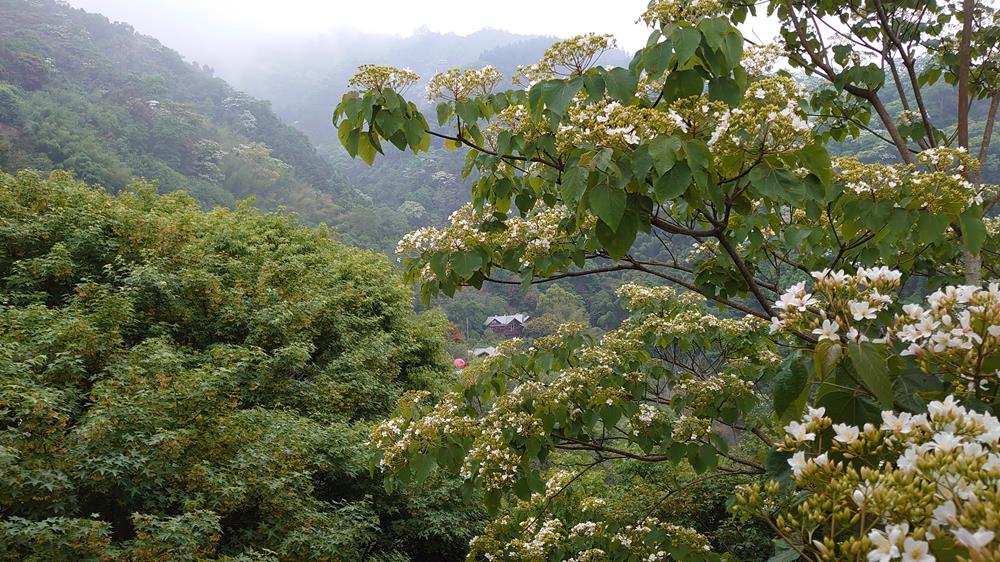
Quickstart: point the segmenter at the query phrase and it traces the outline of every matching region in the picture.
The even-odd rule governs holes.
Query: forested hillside
[[[353,190],[315,151],[304,134],[282,123],[266,102],[234,90],[205,67],[192,64],[154,39],[135,33],[130,26],[50,0],[0,0],[0,169],[12,171],[24,168],[70,170],[79,178],[118,191],[136,176],[158,181],[162,191],[184,189],[208,205],[232,205],[236,200],[255,195],[264,208],[284,206],[302,213],[307,220],[334,222],[343,210],[355,204]]]

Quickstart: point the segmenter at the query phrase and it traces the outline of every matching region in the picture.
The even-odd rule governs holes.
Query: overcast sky
[[[165,45],[181,48],[197,37],[204,41],[211,40],[203,34],[210,29],[221,30],[220,38],[235,33],[278,35],[290,34],[311,35],[346,27],[374,33],[406,35],[423,26],[435,31],[467,34],[486,27],[497,28],[516,33],[560,36],[565,37],[587,32],[613,33],[618,37],[622,47],[633,50],[643,46],[649,29],[635,22],[649,0],[504,0],[502,9],[497,9],[499,2],[468,0],[348,0],[68,0],[71,5],[108,16],[112,20],[128,22],[140,32],[158,37]]]

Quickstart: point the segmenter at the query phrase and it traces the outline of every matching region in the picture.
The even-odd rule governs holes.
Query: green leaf
[[[594,102],[603,98],[605,90],[605,82],[604,77],[597,73],[583,75],[584,88],[586,89],[588,97],[588,101]]]
[[[581,81],[552,80],[541,83],[541,95],[546,107],[557,115],[563,115],[567,106],[583,85]]]
[[[574,166],[567,170],[562,176],[562,180],[560,186],[560,196],[564,204],[572,209],[575,208],[586,189],[587,185],[587,178],[588,174],[585,168],[578,166]]]
[[[712,155],[706,144],[700,140],[695,139],[687,141],[684,145],[684,148],[692,175],[698,185],[703,188],[707,188],[709,184],[709,173],[711,169],[711,163]]]
[[[709,99],[722,101],[731,107],[737,107],[743,99],[743,91],[733,79],[727,76],[720,76],[709,81],[708,89]]]
[[[681,146],[680,140],[676,137],[657,136],[649,143],[648,147],[649,153],[653,160],[653,165],[658,173],[663,174],[670,170],[676,162],[677,158],[677,152]]]
[[[639,224],[638,216],[632,212],[626,212],[616,228],[612,229],[602,221],[598,221],[596,228],[598,240],[604,247],[612,259],[620,259],[627,254],[635,240],[637,235]]]
[[[635,75],[624,68],[616,67],[606,73],[605,80],[608,94],[613,98],[625,103],[631,101],[634,97],[637,89],[638,81]]]
[[[617,229],[625,210],[627,197],[623,190],[610,187],[604,183],[599,183],[592,188],[589,193],[589,209],[608,226],[613,230]]]
[[[464,279],[470,276],[484,265],[482,257],[479,252],[464,252],[453,254],[450,259],[451,266],[454,272]]]
[[[886,361],[877,347],[870,342],[848,343],[848,352],[852,363],[857,373],[865,385],[874,395],[885,409],[891,409],[893,405],[893,397],[892,386]]]
[[[429,140],[429,135],[425,130],[423,120],[419,118],[413,118],[406,122],[405,129],[407,142],[413,150],[417,150],[423,145],[425,137]]]
[[[813,362],[816,374],[821,379],[826,377],[838,363],[843,354],[843,349],[840,344],[829,340],[823,340],[818,343],[813,351]]]
[[[959,216],[961,229],[963,245],[970,253],[975,254],[979,253],[987,236],[987,232],[984,224],[981,218],[981,211],[979,206],[972,206]]]
[[[445,125],[453,114],[453,109],[450,103],[443,102],[438,104],[436,109],[437,117],[439,125]]]
[[[692,27],[676,27],[670,37],[674,52],[677,58],[677,66],[683,66],[692,57],[701,41],[701,35],[697,29]]]
[[[413,472],[415,481],[419,483],[423,481],[430,473],[436,464],[434,457],[429,454],[420,454],[415,457],[411,463],[411,468]]]
[[[664,85],[662,102],[668,105],[678,99],[702,94],[704,87],[704,82],[700,74],[694,70],[683,70],[669,73],[666,78]]]
[[[826,414],[836,423],[845,423],[861,427],[868,422],[873,422],[879,419],[881,408],[863,397],[852,392],[838,389],[823,391],[822,386],[814,405],[826,408]]]
[[[756,166],[750,173],[749,177],[753,190],[763,197],[784,202],[794,202],[795,188],[801,184],[798,178],[788,170],[783,168],[774,168],[765,164]]]
[[[772,395],[775,412],[783,421],[794,419],[801,415],[809,395],[811,378],[804,359],[801,355],[794,355],[786,359],[775,380],[772,390]]]
[[[376,147],[371,142],[368,134],[363,134],[359,136],[359,141],[357,151],[358,155],[362,158],[364,162],[370,166],[373,164],[376,153]]]
[[[800,557],[799,553],[790,545],[785,540],[773,539],[774,549],[774,554],[769,558],[767,562],[792,562],[799,559]]]
[[[833,173],[831,160],[828,152],[821,144],[810,144],[799,151],[798,155],[803,166],[819,178],[824,185],[829,185],[833,178]]]
[[[948,217],[941,215],[935,215],[922,212],[917,222],[917,233],[919,242],[923,244],[927,244],[939,241],[942,237],[945,230],[948,226]]]
[[[675,199],[684,193],[687,189],[691,182],[692,174],[686,162],[681,161],[677,163],[666,173],[660,176],[654,183],[654,190],[657,202],[661,203]]]

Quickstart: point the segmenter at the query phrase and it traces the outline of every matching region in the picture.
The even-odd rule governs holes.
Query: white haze
[[[465,0],[426,0],[422,2],[395,0],[283,0],[279,2],[260,0],[69,0],[72,6],[105,15],[112,20],[129,23],[139,32],[154,36],[166,45],[179,51],[188,58],[213,65],[224,64],[220,58],[238,55],[240,50],[253,47],[256,42],[273,43],[350,29],[371,34],[406,36],[421,28],[444,33],[468,34],[484,28],[494,28],[520,34],[566,37],[585,32],[614,33],[624,49],[631,51],[643,46],[649,30],[635,21],[646,6],[648,0],[511,0],[480,2]]]
[[[635,22],[649,0],[427,0],[420,2],[407,0],[68,0],[71,5],[130,24],[139,32],[153,36],[190,59],[225,68],[229,60],[252,54],[263,46],[298,40],[311,36],[332,34],[349,29],[371,34],[406,36],[421,28],[444,33],[468,34],[484,28],[500,29],[519,34],[565,37],[588,32],[613,33],[624,50],[633,51],[644,45],[649,31],[644,25]],[[760,18],[743,29],[749,35],[767,38],[773,34],[773,27]]]

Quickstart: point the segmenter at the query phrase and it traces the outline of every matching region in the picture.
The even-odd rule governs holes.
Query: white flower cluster
[[[379,90],[388,89],[395,90],[401,93],[418,80],[419,76],[408,68],[401,69],[389,66],[366,64],[358,67],[358,71],[348,82],[348,86],[369,90]]]
[[[715,115],[715,122],[710,141],[718,150],[727,152],[778,153],[799,149],[812,140],[812,126],[797,103],[803,94],[802,87],[793,80],[784,76],[772,76],[759,79],[749,85],[743,103],[729,112]]]
[[[741,63],[749,76],[757,78],[763,77],[772,73],[780,60],[786,54],[781,47],[775,44],[762,44],[758,45],[749,45],[745,46]]]
[[[894,338],[908,346],[901,354],[914,356],[928,371],[932,370],[956,377],[964,383],[956,390],[975,392],[993,391],[997,386],[999,371],[984,368],[985,360],[1000,353],[1000,284],[992,283],[985,289],[973,286],[948,286],[938,290],[927,297],[925,306],[910,304],[903,306],[903,314],[898,317],[893,334]]]
[[[573,212],[564,206],[548,207],[540,204],[526,217],[514,215],[507,218],[505,229],[493,231],[481,230],[480,225],[492,215],[492,207],[487,204],[478,210],[470,203],[453,212],[446,227],[423,227],[407,234],[398,242],[396,254],[414,256],[420,259],[421,277],[426,280],[432,277],[429,260],[435,253],[463,251],[475,248],[485,248],[500,255],[510,251],[518,253],[521,267],[530,269],[539,257],[546,256],[559,249],[574,245],[581,232],[591,227],[596,219],[591,215],[585,215],[581,229],[568,232],[562,229],[561,224]]]
[[[924,150],[916,155],[919,165],[863,163],[855,158],[838,158],[834,160],[834,168],[840,181],[853,193],[876,200],[886,200],[906,202],[905,207],[913,209],[926,209],[932,212],[959,212],[967,206],[982,204],[984,197],[995,192],[995,186],[982,185],[978,188],[966,178],[969,173],[979,169],[979,162],[967,154],[964,149],[938,147]]]
[[[842,516],[850,520],[852,511],[863,514],[857,537],[829,537],[830,541],[814,541],[817,550],[828,553],[832,546],[849,553],[852,542],[860,545],[870,562],[888,562],[895,560],[929,562],[936,559],[934,549],[957,550],[973,560],[993,560],[1000,552],[1000,544],[993,539],[1000,528],[1000,420],[991,414],[969,410],[951,396],[928,404],[926,415],[883,411],[881,425],[867,424],[863,427],[832,423],[822,408],[810,410],[804,420],[786,425],[785,448],[803,446],[814,451],[798,450],[788,461],[797,485],[815,493],[785,518],[790,527],[815,516],[814,508],[824,501],[839,505],[836,494],[848,494],[850,503]],[[831,425],[835,436],[828,449],[817,454],[818,434]]]
[[[771,319],[771,334],[784,329],[796,330],[813,334],[820,341],[840,342],[842,332],[848,341],[872,341],[885,344],[885,338],[875,333],[882,329],[876,321],[880,312],[887,309],[894,299],[891,295],[900,285],[902,274],[898,271],[883,267],[859,268],[854,276],[841,271],[824,270],[812,273],[814,281],[811,293],[802,281],[789,287],[773,305],[779,314]]]
[[[605,51],[616,48],[617,44],[613,35],[590,33],[576,36],[553,44],[544,54],[542,58],[538,63],[526,66],[519,66],[514,76],[514,83],[524,86],[526,90],[540,81],[557,78],[576,76],[582,74],[595,65]]]
[[[413,454],[435,448],[447,439],[458,439],[469,434],[475,429],[475,420],[461,412],[460,396],[453,393],[445,396],[427,412],[420,415],[420,400],[427,397],[427,392],[410,392],[400,399],[400,408],[410,414],[391,418],[375,426],[372,431],[369,443],[383,454],[378,464],[382,470],[396,470],[407,464]]]

